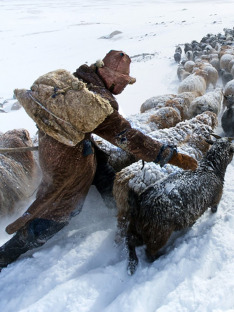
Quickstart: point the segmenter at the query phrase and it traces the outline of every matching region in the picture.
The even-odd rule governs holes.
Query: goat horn
[[[220,139],[222,137],[220,136],[219,136],[213,133],[210,133],[210,135],[214,136],[216,139]]]

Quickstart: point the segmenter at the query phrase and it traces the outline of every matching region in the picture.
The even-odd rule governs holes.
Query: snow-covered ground
[[[143,248],[138,248],[139,266],[133,277],[128,276],[126,270],[126,252],[122,246],[115,246],[114,241],[116,229],[116,211],[106,208],[96,188],[91,188],[82,212],[72,220],[70,224],[39,249],[29,252],[0,272],[0,312],[86,312],[215,312],[234,311],[234,200],[234,160],[229,166],[226,174],[223,196],[216,215],[207,211],[192,228],[173,237],[170,241],[167,254],[151,264],[146,262]],[[11,102],[14,88],[29,88],[38,76],[55,69],[64,68],[72,72],[83,63],[91,64],[104,56],[110,49],[123,50],[132,57],[131,76],[136,77],[137,81],[135,85],[127,87],[124,92],[116,97],[120,105],[120,111],[126,116],[139,112],[140,105],[151,96],[177,92],[178,82],[173,54],[176,45],[195,40],[200,41],[202,37],[208,33],[216,34],[234,26],[234,1],[207,1],[98,0],[0,0],[0,103]],[[0,132],[22,127],[29,130],[33,137],[37,131],[35,125],[22,109],[0,114]],[[4,232],[5,226],[17,216],[13,216],[8,220],[1,220],[0,237],[0,245],[11,237]],[[28,202],[22,209],[27,208]]]

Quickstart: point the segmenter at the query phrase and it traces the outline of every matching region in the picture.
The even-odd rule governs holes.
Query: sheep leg
[[[138,258],[136,254],[136,246],[142,245],[143,241],[142,240],[136,232],[135,227],[132,222],[129,225],[128,232],[126,238],[126,244],[128,249],[129,255],[128,260],[128,264],[127,269],[128,275],[132,275],[135,273],[138,263]]]
[[[216,213],[217,211],[218,205],[214,205],[216,206],[211,207],[211,211],[212,213]]]
[[[134,241],[134,236],[132,235],[127,237],[127,246],[129,254],[128,260],[128,264],[127,269],[128,275],[133,275],[135,273],[138,263],[138,256],[137,258],[135,247],[136,247]]]

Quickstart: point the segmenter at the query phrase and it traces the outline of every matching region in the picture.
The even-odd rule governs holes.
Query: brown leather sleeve
[[[113,144],[134,155],[137,159],[141,159],[147,161],[155,161],[161,149],[163,144],[153,139],[137,130],[132,128],[129,122],[124,118],[115,110],[111,115],[106,118],[102,124],[97,127],[94,131],[94,133]],[[174,153],[168,162],[181,168],[187,170],[195,170],[197,167],[197,161],[193,158],[187,155],[179,153]],[[161,157],[163,159],[167,159],[172,149],[166,147],[163,151]]]
[[[114,145],[119,147],[128,152],[134,155],[137,159],[141,159],[147,161],[154,161],[156,158],[161,148],[162,144],[154,140],[135,129],[133,129],[128,121],[115,110],[111,115],[107,117],[103,123],[96,128],[93,132]]]

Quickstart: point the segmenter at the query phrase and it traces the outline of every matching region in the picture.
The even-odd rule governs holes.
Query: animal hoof
[[[130,276],[134,274],[136,270],[138,264],[138,260],[136,259],[132,260],[129,260],[127,270],[128,275],[130,275]]]

